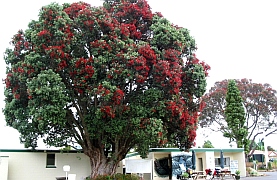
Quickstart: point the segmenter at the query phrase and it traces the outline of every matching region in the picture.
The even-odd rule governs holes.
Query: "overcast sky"
[[[160,12],[173,23],[186,28],[190,30],[191,35],[195,37],[198,48],[196,54],[199,59],[204,61],[211,66],[210,74],[207,80],[209,89],[217,81],[228,79],[239,79],[246,78],[251,79],[256,83],[270,83],[274,89],[277,89],[276,72],[276,60],[277,27],[276,23],[277,13],[276,8],[277,0],[169,0],[148,0],[148,1],[154,12]],[[54,1],[50,0],[37,1],[29,0],[10,0],[1,2],[0,21],[1,25],[0,32],[0,46],[1,58],[0,65],[1,79],[5,79],[5,63],[3,59],[3,52],[8,47],[12,36],[20,29],[26,30],[28,24],[32,19],[37,20],[39,9],[43,6],[55,2],[61,4],[65,2],[71,3],[77,1],[67,0],[58,0]],[[4,117],[0,112],[0,148],[21,148],[24,146],[19,144],[18,135],[15,130],[5,127]],[[214,145],[219,148],[228,147],[228,140],[220,141],[214,136],[210,135],[206,140],[211,140]],[[1,82],[0,89],[0,107],[4,109],[4,97],[3,92],[4,86]],[[99,0],[84,1],[98,7],[103,3]],[[198,134],[197,146],[201,146],[204,140],[200,134]],[[275,144],[268,144],[276,148]]]

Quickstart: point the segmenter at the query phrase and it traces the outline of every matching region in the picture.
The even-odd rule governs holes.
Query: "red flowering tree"
[[[83,2],[59,5],[54,3],[41,8],[38,20],[30,22],[27,31],[20,30],[12,39],[13,48],[6,50],[5,57],[7,68],[5,99],[6,105],[4,111],[7,124],[17,129],[21,134],[20,140],[27,147],[36,147],[38,138],[43,138],[47,145],[59,147],[80,145],[86,155],[90,158],[92,173],[92,177],[102,174],[114,174],[118,164],[134,146],[144,158],[147,154],[149,147],[160,146],[168,142],[184,149],[188,149],[193,146],[196,135],[197,119],[202,106],[199,99],[205,91],[207,73],[209,66],[197,59],[193,54],[196,48],[194,39],[190,35],[187,29],[173,25],[159,13],[153,13],[145,0],[106,0],[102,7],[93,7]]]
[[[276,90],[272,89],[271,85],[267,84],[254,83],[249,79],[236,79],[235,82],[240,92],[241,97],[242,97],[246,115],[245,114],[246,122],[239,127],[243,129],[245,125],[248,133],[247,138],[250,144],[248,154],[246,155],[251,156],[256,148],[255,141],[257,141],[257,136],[258,136],[265,132],[267,137],[277,131],[276,121],[277,109],[277,101]],[[226,97],[228,86],[228,80],[224,80],[216,83],[202,98],[206,105],[202,112],[201,116],[199,118],[199,125],[202,127],[208,127],[215,131],[219,131],[226,135],[229,134],[228,137],[232,136],[236,136],[241,131],[236,131],[232,130],[235,122],[227,123],[226,110],[227,104]],[[238,113],[235,115],[239,115]]]

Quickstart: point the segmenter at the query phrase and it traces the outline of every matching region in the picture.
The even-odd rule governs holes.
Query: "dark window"
[[[224,166],[229,167],[230,165],[230,158],[228,157],[226,158],[224,158]],[[221,162],[220,163],[220,158],[215,158],[215,165],[216,167],[220,166]]]
[[[46,167],[51,168],[55,168],[56,167],[55,164],[55,154],[47,154],[46,165]]]

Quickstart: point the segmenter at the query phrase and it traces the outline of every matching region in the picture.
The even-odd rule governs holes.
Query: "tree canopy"
[[[255,148],[254,144],[257,136],[265,131],[267,136],[271,134],[277,130],[276,123],[277,103],[276,90],[272,89],[270,84],[253,83],[251,79],[237,79],[235,81],[238,88],[240,92],[246,112],[246,124],[248,132],[247,140],[248,139],[251,141],[249,154],[252,154]],[[199,125],[202,127],[209,127],[215,131],[219,131],[223,133],[227,132],[230,130],[227,125],[225,112],[226,104],[226,96],[228,84],[229,80],[224,80],[216,83],[203,97],[203,100],[206,105],[199,119]]]
[[[206,77],[210,68],[207,64],[197,59],[194,53],[196,49],[195,41],[187,29],[174,25],[159,13],[153,13],[145,0],[105,0],[102,7],[92,7],[89,3],[81,2],[61,5],[54,3],[42,7],[39,13],[38,20],[32,20],[26,30],[21,30],[13,36],[11,43],[13,47],[6,50],[5,59],[7,66],[5,84],[5,107],[4,112],[7,125],[12,126],[21,133],[20,141],[27,147],[36,147],[38,138],[43,138],[44,142],[51,146],[64,147],[80,145],[85,154],[90,158],[92,171],[91,178],[101,174],[114,174],[118,164],[122,160],[131,148],[136,147],[140,154],[145,157],[150,146],[157,147],[167,142],[171,143],[182,149],[188,149],[193,146],[196,134],[198,116],[203,106],[200,99],[206,89]]]
[[[203,142],[205,143],[202,145],[202,148],[214,148],[214,147],[211,142],[211,141],[208,140]]]
[[[234,80],[229,80],[228,85],[226,97],[226,107],[224,113],[226,117],[226,121],[228,127],[225,133],[224,131],[224,137],[230,138],[230,142],[235,141],[237,145],[238,148],[244,148],[247,153],[249,150],[249,141],[247,138],[248,134],[248,130],[246,125],[245,108],[244,110],[243,100],[240,94],[240,92]]]

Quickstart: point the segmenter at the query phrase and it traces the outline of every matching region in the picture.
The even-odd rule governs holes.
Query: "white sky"
[[[168,19],[173,23],[186,28],[190,30],[191,35],[195,37],[198,48],[196,54],[199,59],[203,60],[211,66],[211,70],[208,79],[208,87],[213,86],[216,81],[234,78],[238,79],[245,78],[251,79],[256,83],[270,83],[274,89],[277,89],[276,72],[275,62],[277,57],[276,51],[277,35],[277,21],[276,0],[169,0],[148,0],[148,1],[154,12],[159,11]],[[71,3],[77,1],[67,0],[58,0],[54,1],[50,0],[37,1],[27,0],[10,0],[1,2],[0,21],[1,25],[0,32],[0,50],[1,58],[0,65],[1,79],[5,79],[5,63],[3,59],[3,52],[8,47],[12,36],[20,29],[26,29],[29,22],[33,19],[37,20],[39,9],[43,6],[55,2],[61,4],[65,2]],[[17,131],[5,126],[4,116],[0,112],[0,148],[21,148],[24,146],[19,144],[18,135]],[[210,140],[216,148],[220,148],[229,147],[227,139],[219,139],[220,135],[210,134],[207,139],[203,139],[199,132],[197,142],[197,146],[201,146],[204,140]],[[0,108],[4,109],[4,97],[3,92],[4,86],[1,82],[0,87]],[[84,1],[96,6],[102,5],[102,1],[97,0]],[[277,149],[277,145],[270,142],[275,142],[276,134],[268,144]]]

